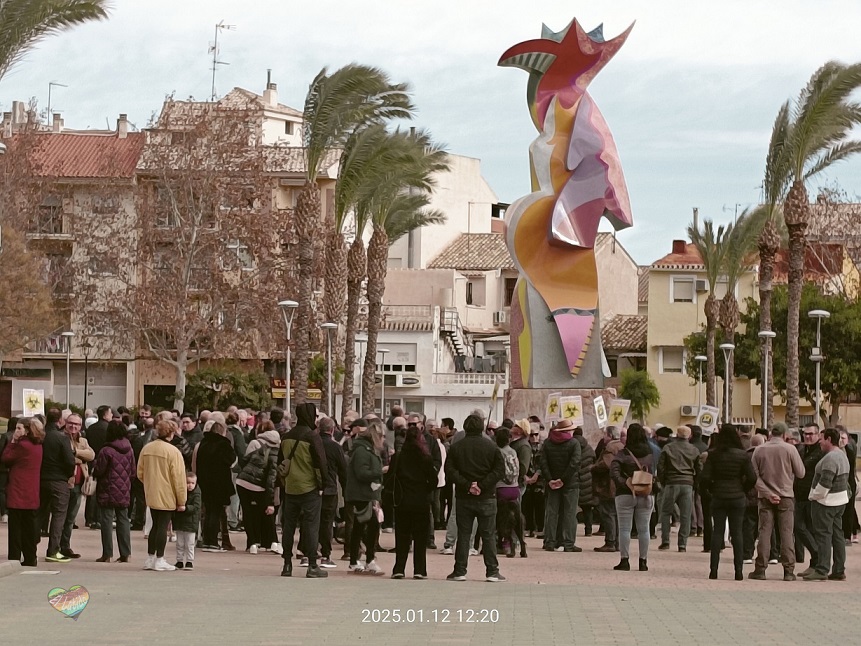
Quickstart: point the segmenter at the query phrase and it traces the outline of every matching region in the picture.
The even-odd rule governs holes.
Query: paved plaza
[[[780,565],[769,567],[770,582],[732,581],[732,565],[725,560],[719,581],[708,581],[708,555],[701,552],[701,539],[691,538],[687,553],[659,552],[653,540],[648,573],[612,571],[619,555],[593,553],[601,538],[578,538],[583,554],[542,552],[539,539],[528,539],[529,558],[501,559],[501,569],[508,583],[484,583],[482,557],[471,557],[468,582],[446,582],[454,557],[431,553],[428,560],[429,581],[348,574],[345,561],[324,580],[279,577],[281,559],[270,553],[198,553],[194,572],[152,572],[140,570],[146,548],[141,532],[133,532],[133,563],[94,563],[101,552],[99,532],[81,528],[74,533],[73,546],[84,557],[68,564],[47,564],[40,561],[39,574],[15,572],[0,579],[0,644],[84,643],[113,644],[154,642],[169,644],[368,644],[376,645],[463,644],[654,644],[853,644],[861,620],[861,545],[848,548],[847,582],[782,582]],[[64,617],[47,603],[47,593],[53,588],[68,588],[78,584],[88,589],[91,600],[76,622]],[[382,553],[378,560],[389,574],[395,555]],[[0,525],[0,553],[5,553],[6,525]],[[245,535],[233,534],[234,543],[243,550]],[[382,545],[393,545],[393,534],[382,534]],[[174,545],[169,544],[166,558],[173,563]],[[394,623],[394,610],[400,610],[400,623]]]

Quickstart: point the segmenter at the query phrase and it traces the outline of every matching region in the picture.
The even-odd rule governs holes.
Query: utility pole
[[[223,20],[215,25],[215,33],[214,42],[210,47],[208,52],[213,54],[212,63],[212,76],[211,101],[213,102],[217,99],[216,90],[216,74],[219,65],[229,65],[229,63],[218,60],[219,51],[218,42],[219,32],[223,30],[236,30],[236,26],[227,24]]]

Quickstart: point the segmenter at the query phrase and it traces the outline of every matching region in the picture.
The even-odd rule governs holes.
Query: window
[[[92,276],[111,276],[115,274],[115,272],[112,260],[102,255],[94,255],[89,257],[88,266],[88,273]]]
[[[287,121],[285,121],[285,134],[288,135],[292,135],[293,133],[294,126],[293,122]]]
[[[684,347],[661,347],[659,350],[659,373],[663,374],[668,373],[682,373],[684,369]]]
[[[96,196],[93,198],[92,211],[95,214],[111,214],[119,212],[120,208],[120,199],[116,196]]]
[[[505,278],[505,284],[504,305],[509,308],[514,298],[514,294],[517,281],[517,278]]]
[[[466,304],[469,305],[483,307],[486,303],[486,297],[485,293],[486,283],[485,279],[483,278],[470,278],[466,284]]]
[[[691,303],[695,302],[695,282],[694,277],[671,277],[671,302],[686,302]]]
[[[714,294],[716,299],[722,299],[726,294],[728,290],[728,281],[726,277],[719,277],[714,287]]]
[[[48,196],[42,202],[38,208],[37,212],[31,216],[28,228],[28,233],[42,235],[57,235],[63,233],[63,202],[61,198],[57,196]]]
[[[239,269],[243,271],[250,271],[254,269],[254,258],[250,251],[248,246],[239,240],[234,239],[227,242],[227,253],[223,263],[223,268],[228,271]]]

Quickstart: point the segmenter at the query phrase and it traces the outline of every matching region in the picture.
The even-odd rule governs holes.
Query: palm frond
[[[698,251],[701,257],[711,293],[714,293],[714,288],[723,270],[724,260],[727,253],[727,239],[732,236],[733,225],[719,225],[716,230],[712,220],[705,218],[700,228],[689,225],[687,229],[688,236],[692,243]]]
[[[816,159],[811,164],[804,174],[804,179],[806,180],[814,176],[826,168],[855,154],[861,152],[861,141],[847,141],[836,144],[823,153]]]
[[[790,127],[790,102],[786,101],[781,107],[775,120],[773,127],[766,159],[765,175],[763,184],[765,203],[774,205],[784,198],[791,180],[790,157],[787,141]]]
[[[29,51],[45,37],[57,33],[86,22],[106,19],[111,6],[109,0],[3,0],[0,4],[0,78]]]

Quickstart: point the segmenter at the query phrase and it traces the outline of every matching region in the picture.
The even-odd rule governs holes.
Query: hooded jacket
[[[201,491],[199,486],[195,486],[195,488],[187,493],[187,499],[185,505],[185,511],[174,513],[172,522],[174,530],[180,532],[199,533],[201,509]]]
[[[338,491],[338,483],[340,482],[342,487],[346,486],[347,461],[342,447],[336,442],[331,434],[323,433],[320,437],[326,457],[327,467],[323,495],[337,495]]]
[[[132,447],[127,438],[113,440],[104,445],[93,463],[93,475],[97,480],[96,496],[99,506],[113,508],[126,508],[130,506],[131,481],[136,468]]]
[[[324,475],[327,471],[327,460],[320,436],[314,430],[316,423],[316,408],[311,402],[296,406],[297,425],[283,436],[278,455],[278,465],[293,454],[288,475],[283,484],[286,495],[302,495],[314,491],[322,491],[324,487]]]
[[[358,436],[353,440],[353,451],[351,455],[349,467],[347,471],[347,481],[344,495],[345,501],[356,502],[379,501],[381,497],[381,488],[374,489],[371,485],[377,483],[382,483],[383,475],[383,466],[382,461],[370,438]]]
[[[237,476],[236,485],[252,491],[260,491],[265,492],[265,505],[270,507],[274,502],[274,495],[276,483],[278,452],[280,445],[280,437],[276,430],[270,430],[260,435],[248,445],[244,465]]]
[[[525,477],[531,466],[532,454],[532,448],[529,443],[527,437],[524,436],[510,442],[510,447],[517,453],[519,464],[518,486],[523,486]]]

